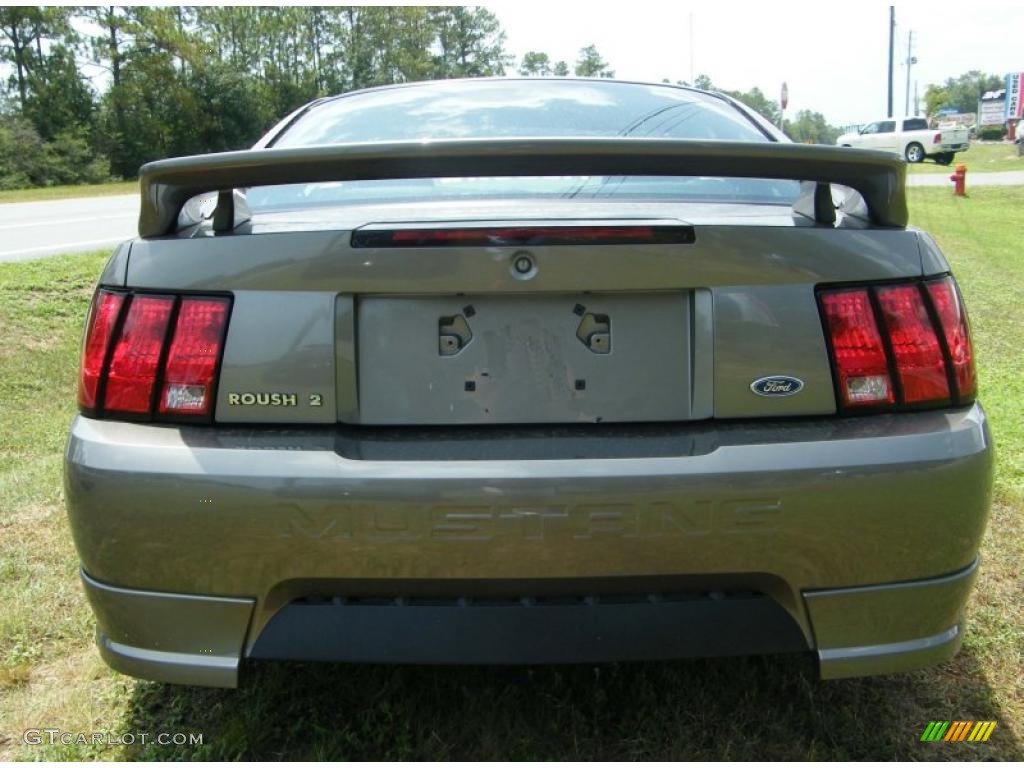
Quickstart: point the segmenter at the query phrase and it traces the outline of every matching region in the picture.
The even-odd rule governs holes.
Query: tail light
[[[950,392],[945,358],[925,305],[925,298],[918,285],[890,286],[877,289],[877,294],[887,328],[898,379],[906,403],[950,402]]]
[[[933,137],[933,144],[940,144],[941,142],[942,134],[940,133],[935,133]]]
[[[106,354],[125,298],[123,294],[99,290],[94,297],[87,325],[86,336],[81,355],[78,400],[80,407],[87,409],[95,409],[98,387],[106,361]]]
[[[431,247],[466,247],[568,245],[684,244],[692,244],[695,240],[694,228],[690,226],[662,225],[621,225],[610,224],[594,226],[548,226],[382,229],[365,228],[354,231],[351,238],[352,248]]]
[[[83,411],[95,416],[112,415],[138,419],[152,418],[205,421],[211,418],[219,362],[230,309],[230,299],[223,297],[185,297],[115,292],[102,289],[95,295],[83,347],[79,387],[79,404]]]
[[[228,301],[222,298],[210,299],[183,298],[178,314],[176,331],[169,350],[163,378],[163,386],[157,410],[162,414],[205,415],[209,413],[210,397],[214,387],[216,369],[220,354],[220,346],[229,308]]]
[[[105,398],[103,404],[104,410],[134,414],[148,414],[151,409],[151,403],[161,356],[167,334],[167,328],[174,302],[172,298],[161,297],[137,296],[129,300],[129,307],[107,371]]]
[[[948,277],[926,283],[927,288],[941,326],[946,347],[953,370],[956,385],[960,399],[974,399],[977,388],[973,354],[966,315],[953,279]]]
[[[976,395],[976,382],[966,316],[951,277],[931,281],[820,290],[819,299],[829,340],[839,402],[844,410],[871,409],[903,406],[920,407],[970,403]]]
[[[832,348],[838,380],[839,389],[846,407],[858,407],[894,404],[893,386],[885,351],[867,289],[853,289],[822,294],[821,299],[831,334]]]

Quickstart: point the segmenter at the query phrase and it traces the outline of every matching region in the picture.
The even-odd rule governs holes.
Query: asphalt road
[[[25,260],[49,255],[87,251],[110,247],[136,234],[139,209],[139,197],[134,195],[22,203],[0,204],[0,262]],[[1024,171],[998,172],[968,174],[967,187],[995,185],[1024,185]],[[909,186],[952,187],[946,174],[926,175],[908,175]]]
[[[139,208],[139,195],[128,195],[35,202],[0,204],[0,261],[20,261],[49,255],[86,251],[111,247],[133,236],[137,231]]]

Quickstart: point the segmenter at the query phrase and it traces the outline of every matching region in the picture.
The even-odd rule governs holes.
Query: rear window
[[[337,98],[313,107],[273,143],[274,148],[412,140],[483,138],[576,137],[625,137],[760,142],[772,140],[742,112],[718,97],[695,91],[651,85],[579,80],[481,80],[389,88]],[[797,182],[696,177],[559,177],[448,178],[299,184],[249,190],[248,202],[253,211],[374,203],[502,199],[617,198],[790,204],[798,194]]]
[[[927,120],[924,118],[915,118],[911,119],[903,120],[903,131],[923,130],[927,130],[928,128]]]
[[[312,108],[272,144],[277,147],[296,147],[326,144],[455,138],[610,136],[767,142],[769,138],[750,119],[723,99],[699,92],[676,88],[615,82],[598,82],[582,80],[485,80],[442,82],[372,91],[334,99]]]

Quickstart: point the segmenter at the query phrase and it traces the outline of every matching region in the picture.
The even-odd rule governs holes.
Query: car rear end
[[[897,672],[944,660],[956,652],[990,497],[991,445],[976,385],[966,317],[947,264],[928,235],[905,227],[901,165],[880,154],[788,145],[737,104],[684,90],[610,83],[491,83],[391,88],[356,96],[332,117],[312,107],[249,153],[172,161],[144,169],[143,236],[117,250],[101,278],[83,345],[80,404],[65,457],[67,504],[102,654],[118,670],[150,679],[232,687],[245,658],[414,663],[552,663],[815,651],[824,677]],[[620,136],[514,136],[438,141],[365,145],[323,130],[372,118],[374,132],[397,130],[388,110],[449,126],[479,118],[532,119],[549,94],[547,109],[590,115],[583,105],[643,101]],[[208,221],[187,221],[189,199],[210,188],[219,208]],[[678,135],[684,114],[697,135]]]
[[[933,137],[933,146],[928,150],[929,154],[953,154],[967,151],[970,147],[970,132],[968,128],[957,124],[950,124],[940,127]]]

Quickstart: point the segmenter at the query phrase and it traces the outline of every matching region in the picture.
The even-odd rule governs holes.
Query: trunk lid
[[[570,201],[538,203],[511,200],[476,203],[372,206],[259,218],[233,234],[194,233],[193,237],[149,238],[132,243],[125,283],[136,288],[231,293],[234,298],[218,389],[216,419],[220,423],[326,423],[410,425],[679,421],[710,418],[829,414],[836,410],[831,375],[814,289],[820,283],[889,280],[922,274],[922,257],[914,230],[822,228],[793,215],[788,206]],[[497,226],[513,228],[563,222],[692,227],[694,242],[670,244],[400,247],[352,247],[352,234],[372,226],[398,228]],[[797,396],[765,397],[750,389],[756,379],[787,375],[805,384]],[[513,264],[525,250],[536,268],[529,279],[516,279]],[[607,332],[608,352],[599,348]]]

